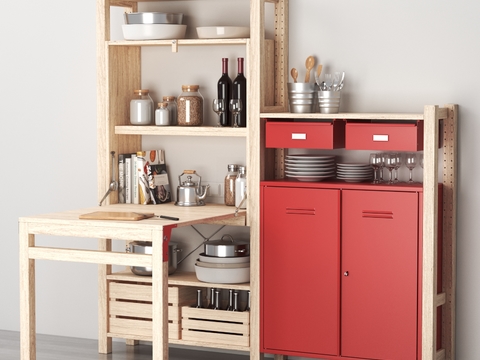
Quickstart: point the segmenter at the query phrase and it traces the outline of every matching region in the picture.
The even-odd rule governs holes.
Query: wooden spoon
[[[317,78],[321,76],[320,75],[322,70],[322,64],[319,64],[317,68],[316,74],[317,76]]]
[[[297,69],[296,68],[292,68],[291,71],[291,75],[294,81],[294,83],[297,83],[298,73]]]
[[[307,71],[305,78],[305,83],[309,83],[310,79],[310,73],[312,69],[313,69],[315,64],[315,60],[313,56],[308,56],[310,57],[307,57],[305,64]]]

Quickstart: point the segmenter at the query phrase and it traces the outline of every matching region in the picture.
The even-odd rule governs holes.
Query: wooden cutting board
[[[101,211],[98,211],[90,213],[82,214],[78,217],[81,219],[100,220],[108,220],[129,221],[136,221],[153,217],[155,216],[154,213],[147,213],[125,212]]]

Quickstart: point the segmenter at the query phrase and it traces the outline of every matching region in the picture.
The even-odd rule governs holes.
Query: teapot
[[[184,170],[182,174],[179,177],[179,185],[177,188],[177,200],[174,205],[183,206],[201,206],[205,205],[204,199],[206,198],[207,192],[209,185],[201,185],[201,176],[197,174],[195,170]],[[193,181],[191,175],[196,175],[199,179],[198,184]],[[186,181],[182,181],[181,177],[184,175],[188,175]]]

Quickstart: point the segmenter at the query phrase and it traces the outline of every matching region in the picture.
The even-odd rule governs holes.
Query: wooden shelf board
[[[179,46],[196,46],[215,45],[219,45],[223,46],[228,45],[246,45],[250,39],[247,38],[234,38],[230,39],[179,39],[157,40],[123,40],[111,41],[107,42],[109,46],[172,46],[175,42]]]
[[[285,112],[281,112],[277,113],[261,113],[259,117],[263,118],[286,119],[344,119],[367,120],[414,120],[423,120],[423,113],[345,113],[331,114],[309,113],[302,113],[304,114]]]
[[[227,289],[244,290],[250,290],[250,283],[236,284],[226,284],[208,283],[199,281],[196,276],[194,272],[176,272],[173,274],[168,276],[168,281],[169,285],[189,286],[202,287],[210,287]],[[116,272],[112,274],[107,275],[107,280],[126,281],[131,281],[147,283],[152,283],[152,276],[141,276],[133,274],[131,271],[127,270],[124,271]]]
[[[204,136],[217,137],[215,136],[224,137],[247,137],[247,128],[216,127],[210,126],[194,126],[190,127],[186,126],[139,126],[127,125],[125,126],[115,126],[115,135],[146,135],[179,136]]]

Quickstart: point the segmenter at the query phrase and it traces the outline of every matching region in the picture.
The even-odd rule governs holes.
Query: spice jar
[[[229,169],[225,178],[224,187],[224,199],[225,205],[232,206],[236,205],[235,204],[235,183],[237,175],[238,167],[238,166],[233,164],[229,164],[227,168]]]
[[[160,102],[159,104],[158,102],[158,107],[155,112],[155,124],[159,126],[163,126],[170,125],[170,114],[168,108],[168,104],[165,102]]]
[[[199,91],[199,85],[182,85],[182,92],[177,101],[178,115],[178,125],[185,126],[199,126],[203,124],[203,97]]]
[[[239,166],[238,169],[238,174],[235,181],[235,206],[238,208],[242,209],[246,209],[247,205],[246,196],[247,196],[246,191],[246,167],[244,166]]]
[[[149,90],[144,89],[142,90],[134,90],[134,98],[130,102],[130,123],[134,125],[148,125],[152,124],[153,120],[154,112],[154,104],[152,99],[149,94]]]
[[[163,98],[163,102],[165,102],[168,104],[167,108],[169,112],[170,125],[178,125],[177,114],[177,98],[174,96],[164,96]]]

